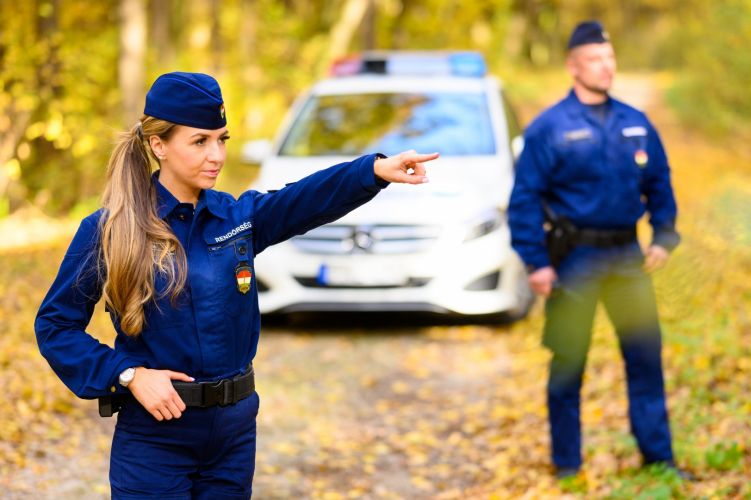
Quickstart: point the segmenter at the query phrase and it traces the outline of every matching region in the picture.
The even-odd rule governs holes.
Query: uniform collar
[[[579,100],[573,88],[571,88],[568,95],[564,100],[567,112],[570,116],[575,117],[583,115],[588,116],[590,112],[586,105]],[[608,96],[608,101],[611,108],[610,110],[612,114],[621,117],[624,115],[624,108],[621,102],[609,95]]]
[[[181,202],[159,182],[159,172],[158,170],[152,174],[152,181],[155,186],[157,197],[157,214],[161,219],[165,219]]]
[[[222,197],[219,192],[213,190],[204,190],[201,195],[204,197],[206,206],[209,212],[213,215],[219,218],[224,219],[228,218],[228,214],[226,213],[225,206],[222,202]]]
[[[157,213],[160,218],[164,219],[181,203],[170,191],[159,182],[159,172],[158,170],[152,174],[152,181],[155,185],[157,197]],[[197,203],[195,213],[198,214],[204,206],[214,216],[225,219],[227,214],[221,209],[218,193],[212,190],[202,190]]]

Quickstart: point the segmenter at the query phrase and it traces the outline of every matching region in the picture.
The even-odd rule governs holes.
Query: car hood
[[[419,185],[391,184],[371,201],[342,218],[342,222],[352,224],[430,224],[463,223],[492,208],[506,209],[513,181],[513,174],[509,160],[499,156],[485,157],[457,157],[441,158],[427,164],[427,173],[431,182]],[[252,188],[261,191],[279,189],[287,183],[292,182],[321,169],[348,160],[342,157],[302,158],[284,158],[274,157],[264,164],[261,175]]]

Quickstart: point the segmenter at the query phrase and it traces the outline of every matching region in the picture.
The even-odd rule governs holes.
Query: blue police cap
[[[146,97],[144,114],[150,116],[178,124],[197,128],[213,130],[226,126],[226,120],[224,106],[220,88],[216,80],[209,75],[198,73],[174,72],[161,75],[152,85]]]
[[[609,42],[609,35],[600,22],[594,21],[585,21],[576,26],[572,33],[568,43],[568,49],[570,50],[578,46],[593,43],[602,43]]]

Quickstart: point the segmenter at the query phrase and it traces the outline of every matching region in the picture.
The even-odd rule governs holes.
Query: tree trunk
[[[210,39],[211,55],[210,60],[211,68],[211,72],[218,77],[217,73],[218,73],[222,66],[222,52],[223,46],[221,34],[220,15],[220,4],[219,0],[211,0],[211,18]]]
[[[257,64],[256,61],[258,18],[256,7],[254,5],[254,0],[241,0],[241,12],[242,18],[238,40],[239,40],[239,49],[241,53],[246,54],[248,64]]]
[[[61,9],[59,0],[54,0],[48,5],[52,7],[45,15],[37,17],[35,46],[42,50],[43,61],[36,68],[35,92],[40,97],[35,108],[16,117],[19,122],[16,126],[17,140],[12,142],[16,145],[22,140],[28,122],[49,121],[51,105],[61,98],[63,91],[59,77],[61,70],[59,51],[61,40],[58,23]],[[60,151],[55,148],[54,143],[43,136],[31,140],[30,145],[33,156],[34,168],[21,170],[21,188],[16,190],[11,182],[7,186],[11,212],[25,203],[28,196],[39,194],[43,189],[40,180],[50,173],[53,167],[59,165]],[[69,193],[76,193],[76,183],[70,183]],[[39,205],[47,204],[45,199]],[[35,195],[34,202],[39,201]],[[74,172],[70,177],[76,177]]]
[[[351,41],[355,32],[361,25],[369,7],[370,0],[347,0],[345,5],[342,11],[342,15],[332,29],[329,46],[328,59],[326,62],[331,62],[346,55],[349,50]]]
[[[118,64],[119,76],[119,84],[122,95],[123,115],[124,127],[129,128],[142,116],[144,94],[146,33],[146,13],[144,0],[121,0],[120,9],[120,56]]]
[[[374,0],[367,0],[367,4],[366,11],[364,15],[362,31],[362,44],[363,50],[374,50],[376,47],[376,10]]]
[[[150,35],[151,45],[156,55],[156,59],[160,69],[168,66],[174,59],[174,48],[171,35],[172,5],[171,0],[151,0],[151,7],[150,11],[151,15],[151,30]]]

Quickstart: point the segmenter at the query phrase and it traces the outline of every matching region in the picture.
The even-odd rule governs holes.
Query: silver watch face
[[[123,387],[127,387],[129,383],[133,380],[135,373],[135,368],[128,368],[121,373],[119,377],[119,382]]]

